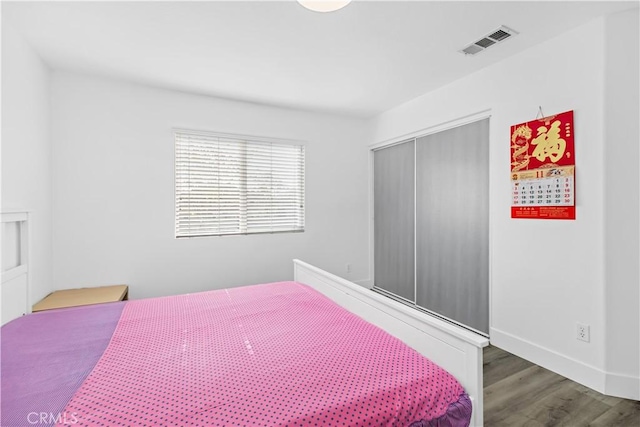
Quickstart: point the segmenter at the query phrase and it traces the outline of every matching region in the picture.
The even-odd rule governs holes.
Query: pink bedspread
[[[438,419],[465,393],[462,387],[451,375],[390,335],[347,311],[309,287],[292,281],[169,297],[128,301],[111,341],[101,359],[65,408],[65,413],[74,414],[75,425],[132,426],[257,426],[261,425],[304,426],[322,425],[397,426]]]

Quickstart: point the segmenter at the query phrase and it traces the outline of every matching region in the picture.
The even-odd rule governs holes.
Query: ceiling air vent
[[[466,55],[474,55],[492,46],[509,38],[518,34],[519,33],[505,26],[501,26],[501,27],[495,30],[483,37],[479,40],[469,45],[460,51]]]

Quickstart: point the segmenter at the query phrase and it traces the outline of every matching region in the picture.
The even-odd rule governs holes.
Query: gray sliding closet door
[[[415,230],[414,226],[415,212],[415,140],[374,151],[374,276],[375,286],[415,302],[415,283],[414,242]]]
[[[417,216],[416,221],[417,257],[417,305],[428,309],[480,331],[488,333],[489,323],[488,317],[489,243],[489,119],[480,121],[449,130],[419,138],[416,147],[416,174]]]

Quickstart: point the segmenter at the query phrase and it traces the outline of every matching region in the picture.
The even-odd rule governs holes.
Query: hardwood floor
[[[491,346],[484,349],[484,426],[492,427],[496,426],[515,427],[559,426],[578,427],[582,426],[613,427],[640,427],[640,402],[603,395],[570,380],[495,347]]]

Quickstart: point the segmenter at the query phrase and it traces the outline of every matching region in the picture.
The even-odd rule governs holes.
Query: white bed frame
[[[482,349],[489,344],[488,339],[417,310],[299,260],[294,260],[294,280],[309,285],[348,310],[398,338],[454,375],[464,387],[473,404],[471,426],[483,426],[483,388]],[[1,290],[2,324],[30,312],[29,256],[28,213],[24,212],[2,213],[2,223],[17,223],[19,235],[16,247],[18,264],[7,270],[3,268]]]
[[[30,295],[29,252],[29,233],[28,226],[29,212],[3,212],[1,216],[2,228],[9,224],[16,224],[16,241],[10,241],[16,245],[7,245],[6,236],[2,235],[3,243],[2,251],[13,251],[10,255],[4,254],[3,259],[11,258],[17,261],[16,265],[10,267],[2,266],[0,297],[0,317],[2,325],[14,319],[31,312]]]
[[[483,376],[482,349],[490,343],[488,339],[393,300],[364,287],[360,286],[299,260],[294,260],[294,280],[312,287],[350,311],[401,340],[455,376],[464,387],[472,402],[473,406],[471,426],[483,426]]]

